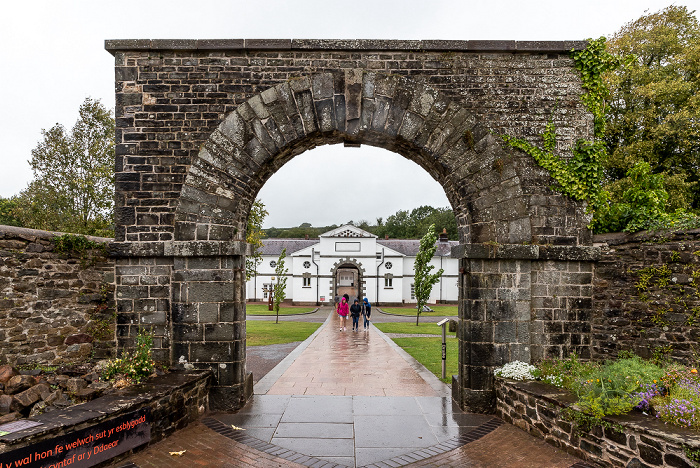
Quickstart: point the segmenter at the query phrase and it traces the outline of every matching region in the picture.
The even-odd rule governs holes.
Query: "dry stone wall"
[[[106,250],[98,249],[81,254],[64,254],[56,252],[54,238],[60,234],[30,229],[0,226],[0,361],[16,365],[53,364],[77,362],[93,357],[100,358],[113,355],[115,350],[115,311],[113,302],[114,262],[106,257]],[[111,239],[89,238],[105,246]]]
[[[596,267],[594,284],[592,328],[593,332],[592,355],[593,359],[605,359],[626,349],[644,357],[667,355],[687,363],[697,361],[700,345],[700,230],[675,232],[627,234],[623,233],[595,236],[595,241],[602,249],[602,256]]]

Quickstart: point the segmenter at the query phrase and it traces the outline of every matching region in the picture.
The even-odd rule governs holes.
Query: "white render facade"
[[[258,265],[257,274],[246,283],[247,301],[268,301],[267,287],[276,281],[275,266],[281,252],[286,248],[285,267],[287,271],[286,300],[296,304],[316,304],[333,303],[335,297],[347,292],[351,298],[366,296],[371,303],[381,305],[396,305],[416,302],[413,292],[414,272],[413,268],[420,240],[380,239],[375,235],[351,225],[345,225],[320,235],[318,239],[263,239],[262,262]],[[458,260],[450,257],[450,249],[459,242],[448,241],[444,233],[437,242],[437,250],[431,262],[436,269],[443,268],[444,272],[439,282],[434,286],[428,303],[455,303],[458,298]]]

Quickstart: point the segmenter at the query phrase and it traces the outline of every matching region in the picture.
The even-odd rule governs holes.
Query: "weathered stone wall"
[[[550,385],[537,382],[519,382],[496,378],[497,415],[507,422],[516,425],[527,432],[596,466],[615,467],[636,467],[665,466],[681,468],[689,468],[697,466],[685,456],[685,448],[695,451],[700,450],[700,442],[695,431],[667,425],[653,417],[634,412],[621,416],[604,417],[605,422],[624,427],[624,432],[618,432],[612,429],[596,426],[589,432],[577,431],[576,425],[562,417],[562,410],[569,407],[576,401],[576,396],[567,391]]]
[[[459,266],[463,275],[460,285],[462,302],[459,331],[460,375],[468,389],[459,394],[458,385],[453,385],[453,395],[458,402],[470,402],[471,410],[475,410],[474,401],[480,401],[481,408],[493,411],[493,370],[502,363],[513,361],[535,362],[545,358],[560,358],[575,352],[585,358],[590,358],[591,328],[590,321],[591,294],[593,278],[593,262],[598,256],[598,249],[589,247],[511,245],[464,245],[452,252],[464,256]]]
[[[336,89],[344,89],[345,72],[355,70],[410,78],[440,92],[473,115],[475,121],[488,130],[538,140],[548,119],[553,118],[560,138],[559,148],[568,147],[579,138],[591,136],[592,118],[580,102],[581,86],[568,50],[585,46],[583,42],[447,41],[343,41],[253,40],[189,41],[108,40],[105,48],[115,55],[116,77],[116,137],[117,241],[153,241],[174,239],[174,211],[190,164],[217,126],[242,103],[273,86],[298,77],[327,72],[333,73]],[[376,104],[377,113],[392,100],[411,100],[412,95],[388,95],[385,103],[381,98]],[[543,207],[536,214],[544,232],[552,228],[544,224],[552,209]],[[266,122],[266,131],[275,132],[274,122]],[[374,85],[361,91],[372,98]],[[299,93],[312,107],[311,94]]]
[[[15,365],[32,364],[52,364],[76,362],[92,357],[101,358],[113,355],[116,348],[114,336],[115,323],[114,292],[114,261],[106,257],[106,251],[94,250],[79,254],[62,254],[55,251],[54,237],[60,234],[30,229],[0,226],[0,361]],[[92,241],[105,245],[112,240],[90,237]]]
[[[551,190],[551,176],[526,155],[509,147],[495,135],[502,132],[536,142],[550,118],[557,124],[560,151],[592,133],[592,117],[580,101],[581,83],[568,52],[585,46],[584,42],[436,41],[197,41],[125,41],[107,41],[107,49],[115,55],[117,104],[116,217],[117,294],[119,346],[128,346],[137,325],[149,320],[162,328],[160,354],[208,366],[216,372],[218,385],[211,392],[230,399],[232,409],[245,398],[245,340],[243,267],[246,223],[254,197],[269,178],[296,155],[322,144],[366,144],[394,151],[417,163],[441,184],[457,218],[461,243],[495,243],[509,247],[525,244],[549,244],[571,248],[559,256],[500,256],[496,263],[506,284],[520,267],[528,271],[515,279],[534,276],[537,284],[561,294],[559,303],[533,307],[552,310],[566,308],[590,291],[590,279],[578,281],[559,272],[580,274],[578,247],[591,245],[584,205]],[[470,355],[468,374],[460,373],[460,387],[469,384],[477,394],[460,397],[462,406],[476,399],[493,399],[488,366],[502,364],[510,354],[528,353],[530,317],[519,316],[514,330],[512,313],[530,309],[531,289],[525,284],[511,296],[503,297],[487,272],[471,266],[469,272],[486,294],[459,308],[462,321],[468,306],[480,310],[493,304],[494,336],[460,357]],[[556,350],[572,346],[571,332],[547,330],[542,350],[556,334]],[[136,268],[146,269],[154,284],[163,286],[154,297],[152,288],[134,284]],[[489,364],[477,360],[491,351]]]
[[[0,436],[0,455],[9,452],[66,434],[85,429],[100,423],[108,422],[126,414],[147,408],[149,409],[150,439],[148,443],[95,466],[110,466],[117,461],[125,458],[135,451],[141,450],[161,440],[176,431],[195,421],[209,408],[209,389],[212,382],[211,372],[174,372],[162,376],[150,378],[147,385],[129,387],[79,405],[74,406],[57,414],[60,410],[37,415],[33,419],[43,424],[27,429]]]
[[[594,284],[592,325],[593,329],[592,355],[593,359],[604,359],[615,355],[621,350],[630,350],[643,357],[650,357],[655,354],[668,354],[684,362],[696,361],[700,340],[700,245],[700,230],[652,234],[642,233],[633,235],[621,233],[595,236],[595,242],[602,247],[602,256],[596,267]]]

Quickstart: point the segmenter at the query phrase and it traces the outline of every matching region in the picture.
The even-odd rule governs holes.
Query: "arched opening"
[[[589,295],[582,270],[587,253],[575,248],[591,243],[583,206],[550,190],[551,178],[526,155],[508,148],[463,106],[420,81],[351,68],[338,73],[320,73],[280,83],[255,95],[230,113],[204,143],[188,170],[173,217],[174,240],[163,245],[161,255],[173,257],[170,360],[176,362],[181,358],[215,369],[217,382],[212,393],[214,407],[239,408],[251,389],[245,366],[245,226],[252,203],[265,182],[292,158],[316,146],[339,143],[377,146],[399,154],[418,164],[441,185],[456,216],[461,245],[451,251],[459,260],[459,375],[452,387],[457,402],[474,410],[487,410],[491,404],[494,367],[510,360],[546,356],[567,346],[563,322],[549,326],[555,311],[567,308],[568,301]]]

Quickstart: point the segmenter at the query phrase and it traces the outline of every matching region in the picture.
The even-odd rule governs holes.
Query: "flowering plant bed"
[[[536,367],[516,361],[495,370],[495,376],[517,380],[540,380],[556,386],[568,389],[577,396],[576,408],[593,419],[605,416],[626,414],[634,409],[654,416],[666,423],[700,430],[700,378],[696,368],[685,366],[675,363],[657,363],[629,354],[618,359],[600,363],[580,361],[575,354],[564,360],[545,360]]]
[[[502,419],[551,444],[583,459],[596,466],[665,466],[689,468],[696,467],[700,457],[700,436],[696,431],[663,423],[660,419],[635,411],[622,415],[593,418],[580,411],[576,405],[577,395],[568,390],[539,381],[518,381],[498,377],[495,383],[497,403],[497,413]]]

